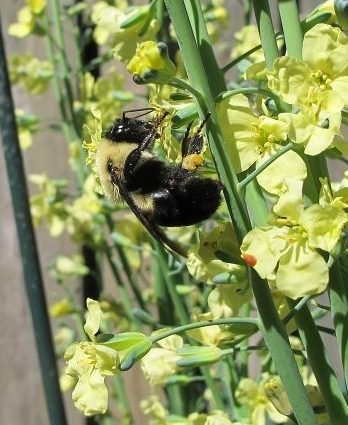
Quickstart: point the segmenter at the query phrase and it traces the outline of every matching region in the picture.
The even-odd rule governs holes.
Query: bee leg
[[[203,137],[201,133],[203,128],[207,121],[210,116],[210,112],[202,122],[199,127],[193,135],[189,137],[189,133],[192,125],[192,121],[188,126],[182,141],[182,159],[191,154],[200,154],[203,148]]]

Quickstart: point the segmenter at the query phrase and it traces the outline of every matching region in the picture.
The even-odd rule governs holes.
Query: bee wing
[[[168,238],[164,231],[163,231],[154,223],[147,217],[143,213],[136,204],[131,194],[127,189],[122,179],[117,172],[116,173],[113,167],[111,163],[109,169],[111,178],[111,182],[117,187],[121,196],[131,209],[135,215],[138,219],[144,226],[151,235],[153,237],[158,241],[162,243],[171,250],[182,256],[186,257],[187,255],[186,251],[178,244]]]

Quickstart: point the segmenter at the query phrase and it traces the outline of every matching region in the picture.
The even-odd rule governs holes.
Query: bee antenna
[[[125,120],[127,119],[126,114],[136,112],[142,112],[134,117],[136,119],[137,119],[154,111],[154,108],[150,107],[146,108],[144,108],[134,109],[128,110],[123,112],[123,120]]]

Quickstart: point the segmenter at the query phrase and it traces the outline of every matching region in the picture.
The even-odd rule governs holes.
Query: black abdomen
[[[179,181],[177,180],[172,186],[153,194],[153,198],[155,202],[155,206],[153,220],[157,225],[169,227],[178,226],[185,226],[195,224],[209,218],[218,208],[221,202],[221,196],[222,184],[218,181],[207,178],[202,178],[191,176],[187,176]]]

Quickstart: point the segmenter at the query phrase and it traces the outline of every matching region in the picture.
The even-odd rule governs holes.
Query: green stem
[[[65,88],[68,106],[74,129],[77,135],[81,135],[81,129],[78,124],[76,118],[74,108],[74,98],[71,83],[71,69],[69,64],[67,60],[67,53],[65,48],[64,35],[63,31],[61,13],[59,0],[50,0],[52,8],[53,20],[57,38],[59,62],[62,68],[63,75],[62,76],[63,83]]]
[[[266,97],[271,97],[275,99],[276,100],[278,100],[278,97],[272,92],[270,90],[258,87],[241,87],[239,88],[223,92],[216,99],[217,103],[221,102],[221,101],[238,94],[258,94],[263,95]]]
[[[279,53],[276,41],[276,37],[271,16],[269,5],[267,0],[253,0],[253,6],[257,24],[260,36],[262,46],[265,58],[266,64],[267,69],[272,69],[274,60],[279,56]]]
[[[241,378],[245,378],[249,376],[249,352],[244,349],[248,347],[249,341],[248,337],[244,341],[242,341],[239,348],[240,348],[239,362],[240,364],[239,374]],[[245,317],[249,317],[250,316],[251,308],[249,303],[248,303],[243,306],[241,310],[241,314]]]
[[[346,401],[343,395],[337,378],[328,358],[324,345],[308,308],[306,306],[299,310],[294,318],[298,326],[302,342],[307,353],[308,359],[319,386],[321,392],[324,399],[331,425],[341,425],[348,422],[348,409]],[[294,304],[291,300],[290,305]]]
[[[52,64],[54,68],[54,74],[52,82],[54,94],[57,102],[59,106],[60,112],[62,119],[62,126],[64,134],[68,143],[73,143],[76,139],[76,134],[72,120],[67,111],[65,103],[65,97],[61,85],[61,81],[59,77],[59,68],[57,63],[51,34],[46,31],[46,45],[47,55],[49,60]],[[80,166],[77,169],[77,175],[80,187],[82,187],[84,180],[84,174]],[[50,22],[48,16],[46,16],[46,23],[47,27],[50,27]]]
[[[241,190],[253,180],[264,170],[278,158],[293,148],[293,143],[291,142],[286,145],[281,147],[273,156],[269,158],[264,162],[254,171],[249,174],[246,178],[241,181],[238,185],[239,190]]]
[[[238,235],[245,234],[250,227],[250,225],[244,200],[238,192],[237,185],[238,181],[234,171],[231,158],[225,154],[224,142],[219,128],[214,99],[221,93],[213,92],[209,84],[212,78],[222,78],[219,69],[214,70],[212,75],[207,76],[200,49],[202,45],[207,46],[210,40],[201,41],[201,45],[197,46],[196,39],[192,29],[189,17],[183,1],[166,0],[166,4],[180,45],[191,86],[198,92],[196,99],[202,120],[210,111],[211,116],[207,123],[207,134],[210,148],[220,177],[224,184],[225,190],[224,192],[231,217]],[[195,19],[199,18],[201,13],[194,14]],[[202,24],[194,24],[195,29]],[[215,83],[214,87],[221,85],[221,81],[219,84]],[[199,6],[197,2],[194,2],[195,6]]]
[[[173,328],[161,333],[150,336],[152,343],[155,343],[160,340],[179,333],[185,332],[189,330],[204,327],[220,325],[246,324],[255,326],[255,330],[259,327],[259,322],[257,319],[249,318],[226,318],[224,319],[217,319],[206,321],[200,321],[183,325]],[[247,329],[250,329],[249,325]]]
[[[168,272],[167,261],[168,255],[164,248],[162,244],[155,242],[157,247],[157,258],[159,266],[161,270],[162,276],[165,277],[162,284],[166,286],[167,290],[174,305],[176,314],[178,315],[179,320],[181,324],[189,323],[190,320],[185,306],[182,299],[176,290],[176,286],[173,277]]]
[[[216,385],[214,379],[210,373],[209,368],[206,366],[202,366],[204,367],[200,367],[201,372],[204,377],[207,386],[211,392],[215,405],[216,409],[218,409],[224,411],[225,409],[225,405],[220,393],[220,391]]]
[[[57,367],[45,297],[43,281],[41,271],[38,251],[30,212],[29,199],[22,156],[19,144],[14,107],[10,86],[5,50],[2,35],[1,21],[0,24],[0,126],[2,143],[11,195],[21,256],[19,261],[21,262],[33,325],[39,360],[40,373],[43,383],[49,420],[51,425],[63,425],[67,424],[62,396],[60,390]]]
[[[132,411],[131,407],[124,383],[124,380],[122,374],[114,377],[114,389],[116,397],[117,407],[121,416],[122,420],[122,424],[130,425],[135,423],[134,419],[132,415]]]
[[[217,63],[216,57],[213,50],[212,45],[207,29],[202,9],[200,6],[199,2],[190,0],[184,0],[187,13],[199,51],[202,60],[204,60],[206,74],[211,76],[209,83],[211,92],[216,94],[226,90],[225,82],[221,71]]]
[[[120,298],[122,299],[125,310],[129,319],[133,318],[134,323],[137,330],[141,330],[141,323],[136,319],[132,316],[132,312],[133,308],[132,301],[128,293],[122,278],[121,274],[118,269],[118,267],[113,257],[111,249],[107,244],[105,247],[106,256],[118,287],[120,294]]]
[[[254,270],[251,271],[252,277],[251,282],[259,314],[262,319],[262,325],[261,330],[263,334],[265,342],[270,351],[274,364],[283,384],[292,406],[296,417],[300,425],[317,425],[317,421],[310,403],[299,372],[285,329],[278,316],[267,282],[263,281]]]
[[[297,303],[295,305],[294,303],[291,310],[286,316],[283,320],[283,323],[286,325],[307,303],[307,302],[313,297],[309,295],[304,297]]]
[[[140,289],[139,289],[137,280],[134,273],[129,264],[128,260],[122,247],[115,243],[113,245],[120,259],[122,268],[126,275],[134,295],[141,309],[148,312],[148,310]],[[107,226],[111,234],[113,230],[113,226],[112,219],[108,213],[106,216]]]
[[[248,57],[255,52],[261,49],[262,48],[261,44],[260,44],[247,51],[239,56],[235,59],[230,62],[221,68],[221,71],[224,73],[228,72],[231,69],[244,59]]]
[[[297,5],[296,0],[279,0],[279,9],[284,35],[286,45],[287,55],[296,58],[301,59],[302,55],[302,48],[303,38],[301,24]]]
[[[191,84],[201,95],[197,100],[201,118],[205,116],[207,112],[211,112],[211,118],[207,124],[208,140],[219,175],[225,186],[225,196],[227,205],[240,243],[251,226],[244,200],[238,190],[236,173],[233,169],[231,158],[225,154],[224,144],[219,127],[215,109],[214,100],[220,93],[213,92],[209,85],[209,80],[221,74],[215,69],[213,74],[207,75],[203,63],[202,44],[206,47],[208,40],[198,46],[183,2],[175,0],[166,0],[166,4],[178,39],[189,79]],[[269,288],[267,284],[254,274],[252,281],[253,291],[263,325],[262,328],[265,340],[273,358],[280,376],[286,388],[295,411],[301,425],[313,425],[317,423],[308,399],[305,389],[283,326],[277,314]],[[198,1],[193,3],[199,8]],[[260,9],[255,0],[256,8]],[[277,57],[278,53],[277,47],[275,51]],[[267,54],[268,62],[271,56]],[[265,21],[263,16],[262,28]],[[274,32],[272,27],[272,32],[274,40]],[[197,29],[197,24],[192,26]]]
[[[340,267],[340,262],[338,259],[332,266],[330,270],[330,287],[329,291],[331,307],[331,313],[334,325],[338,345],[343,365],[346,389],[348,388],[348,297],[347,292]]]

